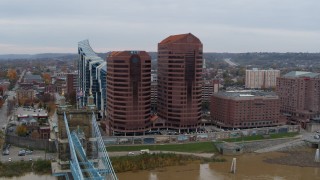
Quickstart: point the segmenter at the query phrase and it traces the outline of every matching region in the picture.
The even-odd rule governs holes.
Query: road
[[[20,76],[18,82],[16,83],[14,89],[13,87],[13,91],[8,91],[7,94],[8,96],[5,102],[2,107],[1,109],[0,107],[0,129],[1,129],[8,123],[7,110],[7,102],[8,100],[12,100],[16,95],[15,91],[19,86],[19,84],[24,76],[26,72],[26,70],[23,70],[23,71]]]
[[[6,100],[2,107],[0,109],[0,128],[3,128],[4,126],[7,122],[7,100]]]
[[[215,154],[211,153],[191,153],[183,152],[167,151],[150,151],[150,153],[157,153],[155,154],[162,153],[170,153],[184,155],[191,155],[205,158],[209,158],[213,156]],[[128,152],[124,151],[125,152],[108,152],[108,154],[110,157],[121,156],[125,156],[129,154],[129,150]],[[131,151],[134,155],[138,155],[141,154],[140,151]]]
[[[4,125],[6,125],[8,121],[7,112],[7,102],[8,100],[12,100],[15,95],[16,97],[16,93],[13,91],[8,91],[7,94],[8,96],[5,102],[2,107],[1,109],[0,107],[0,128],[4,127]]]
[[[237,66],[239,65],[231,61],[231,59],[227,58],[223,60],[231,66]]]

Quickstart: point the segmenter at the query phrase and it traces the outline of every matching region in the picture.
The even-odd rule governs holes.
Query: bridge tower
[[[56,141],[58,152],[57,162],[52,162],[52,173],[56,176],[63,176],[67,179],[117,179],[114,172],[109,158],[106,152],[95,116],[99,113],[95,107],[92,93],[88,98],[88,105],[82,109],[76,109],[66,105],[64,97],[60,100],[60,103],[56,113],[58,117],[58,136]]]

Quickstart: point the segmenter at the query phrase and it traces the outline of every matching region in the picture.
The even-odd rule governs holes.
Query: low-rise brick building
[[[216,93],[211,96],[211,115],[213,122],[219,126],[230,128],[250,128],[257,127],[274,126],[278,125],[285,124],[285,118],[280,117],[280,105],[279,98],[274,92],[254,91],[231,91],[229,92],[220,92]]]

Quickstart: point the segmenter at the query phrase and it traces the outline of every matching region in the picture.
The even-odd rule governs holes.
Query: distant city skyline
[[[132,1],[128,0],[112,1],[92,0],[94,1],[74,0],[63,1],[59,0],[54,1],[32,0],[25,1],[15,0],[1,0],[0,5],[0,54],[26,54],[49,53],[77,53],[77,42],[88,38],[94,51],[100,53],[117,50],[134,50],[157,51],[157,43],[169,35],[175,34],[192,33],[201,39],[205,52],[320,52],[320,16],[318,12],[320,1],[314,0],[305,1],[299,0],[231,0],[227,1],[221,0],[177,0],[173,1],[165,0],[160,1],[152,0],[144,0]]]

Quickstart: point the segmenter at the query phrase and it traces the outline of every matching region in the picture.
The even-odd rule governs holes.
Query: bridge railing
[[[99,172],[87,158],[86,155],[85,150],[84,150],[80,141],[76,133],[74,132],[71,133],[71,137],[73,140],[73,144],[74,142],[76,152],[78,156],[76,157],[80,158],[80,164],[84,166],[81,167],[85,167],[81,170],[89,173],[91,179],[100,180],[102,180],[103,179]]]
[[[107,172],[107,179],[118,180],[118,179],[115,173],[110,159],[106,150],[104,142],[101,135],[99,127],[96,120],[95,114],[93,112],[92,119],[92,123],[94,136],[97,138],[97,142],[98,148],[97,147],[98,153],[98,158],[101,159],[106,169],[102,170],[98,169],[102,172]]]
[[[70,151],[71,157],[70,166],[72,174],[74,178],[74,179],[83,180],[84,178],[79,164],[78,159],[77,159],[75,150],[73,141],[71,137],[71,134],[69,128],[68,121],[66,117],[66,113],[64,113],[64,120],[66,128],[66,130],[69,142]]]

